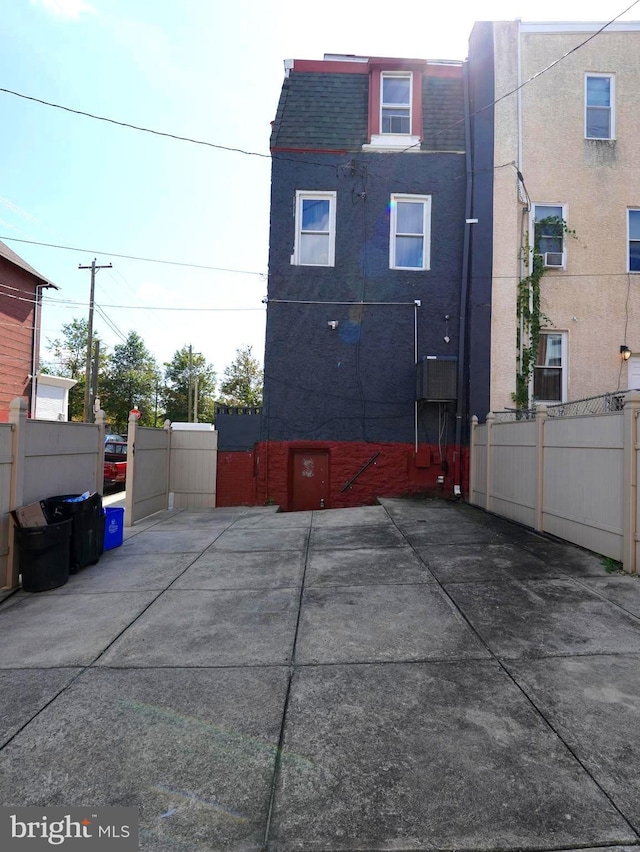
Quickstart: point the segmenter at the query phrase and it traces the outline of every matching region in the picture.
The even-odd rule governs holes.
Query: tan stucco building
[[[492,282],[487,292],[491,313],[490,356],[490,410],[513,408],[520,357],[517,310],[518,282],[530,272],[534,244],[545,272],[540,280],[541,338],[529,383],[529,402],[564,402],[640,385],[640,90],[640,23],[613,24],[600,33],[603,23],[525,23],[516,21],[476,23],[470,42],[469,65],[474,155],[474,213],[484,240],[491,235],[493,249],[490,269],[485,257],[485,272]],[[632,355],[624,361],[620,347],[628,347]],[[472,265],[471,275],[481,276],[483,269]]]

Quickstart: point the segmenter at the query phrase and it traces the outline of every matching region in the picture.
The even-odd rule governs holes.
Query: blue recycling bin
[[[105,551],[121,546],[123,542],[124,524],[124,508],[116,507],[107,507],[104,509],[105,517],[104,544]]]

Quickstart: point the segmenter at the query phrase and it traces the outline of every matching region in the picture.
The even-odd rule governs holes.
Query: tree
[[[217,377],[213,366],[209,364],[201,353],[190,353],[188,345],[176,351],[171,361],[164,364],[165,384],[163,391],[163,401],[167,418],[173,421],[188,422],[189,385],[191,381],[192,401],[195,397],[196,385],[197,382],[197,418],[199,422],[213,422],[215,409],[215,390]]]
[[[220,402],[230,405],[245,406],[258,406],[262,405],[263,381],[263,371],[259,361],[252,356],[252,346],[246,345],[236,350],[236,359],[224,370],[224,381],[222,382]]]
[[[131,331],[128,336],[126,342],[115,346],[107,367],[106,375],[101,385],[101,403],[108,415],[108,419],[118,431],[127,431],[129,411],[136,405],[141,412],[140,425],[155,425],[154,411],[156,390],[160,377],[160,371],[154,357],[147,349],[142,339],[135,331]]]
[[[73,318],[70,323],[62,325],[62,337],[47,341],[47,348],[52,356],[51,360],[41,365],[41,372],[73,379],[78,383],[69,391],[69,415],[71,420],[82,420],[84,413],[84,399],[86,356],[88,336],[88,320],[83,318]],[[100,356],[100,371],[104,371],[109,356],[101,349]]]

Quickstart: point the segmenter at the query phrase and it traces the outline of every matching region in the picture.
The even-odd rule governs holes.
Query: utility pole
[[[113,264],[103,265],[96,265],[95,257],[90,266],[84,266],[79,264],[78,269],[91,269],[91,277],[90,298],[88,328],[88,336],[86,358],[85,380],[84,403],[84,409],[83,418],[84,422],[90,422],[90,416],[91,412],[90,401],[91,365],[93,345],[93,325],[95,282],[96,271],[105,268],[111,268]]]
[[[100,360],[100,340],[96,337],[94,341],[94,346],[91,381],[90,401],[90,410],[95,417],[96,410],[95,401],[98,394],[99,358]]]

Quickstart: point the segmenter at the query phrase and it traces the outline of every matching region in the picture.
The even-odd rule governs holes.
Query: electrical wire
[[[598,30],[583,41],[572,48],[542,69],[531,76],[513,89],[498,97],[488,104],[471,113],[468,117],[470,119],[493,107],[505,99],[516,93],[535,80],[553,68],[565,59],[583,47],[638,4],[640,0],[635,0],[631,4],[606,23]],[[462,119],[435,133],[436,137],[464,123],[466,119]]]
[[[247,308],[243,307],[220,308],[212,307],[172,307],[136,305],[110,304],[100,306],[106,308],[133,310],[180,312],[264,312],[264,307]],[[43,299],[43,304],[53,304],[62,306],[79,307],[89,307],[89,302],[66,299],[59,299],[45,296]],[[2,293],[3,297],[35,305],[38,299],[17,296],[10,293]],[[0,284],[3,288],[9,286]]]
[[[0,240],[5,241],[10,241],[35,245],[71,251],[114,257],[144,262],[154,263],[222,272],[257,276],[262,278],[266,278],[265,273],[260,272],[218,267],[209,265],[183,262],[137,256],[133,256],[125,254],[49,243],[6,236],[0,236]]]
[[[107,315],[101,307],[101,306],[94,302],[94,306],[96,311],[114,334],[124,343],[127,343],[127,338]]]
[[[229,152],[266,159],[272,159],[272,153],[268,154],[224,145],[164,131],[162,131],[73,108],[15,91],[4,87],[0,87],[0,92],[49,107],[140,132],[219,150]],[[635,0],[631,4],[582,42],[524,81],[516,87],[473,113],[468,117],[471,118],[494,106],[506,98],[516,93],[554,67],[569,56],[583,47],[638,4],[640,0]],[[465,122],[464,118],[435,133],[437,137]],[[397,152],[391,152],[391,156],[407,152],[416,147],[420,143],[416,143]],[[316,165],[327,165],[334,169],[333,164],[319,163],[312,163]]]
[[[625,322],[623,338],[623,342],[626,346],[627,338],[627,334],[629,318],[629,302],[631,286],[631,274],[627,272],[628,282],[625,309]],[[621,356],[618,380],[616,391],[620,390],[621,375],[624,361]],[[628,379],[626,384],[629,384]]]
[[[74,114],[150,134],[230,152],[240,153],[246,155],[269,159],[270,155],[219,144],[167,132],[155,130],[139,125],[129,123],[81,110],[72,108],[12,90],[0,86],[0,91],[27,100]]]

